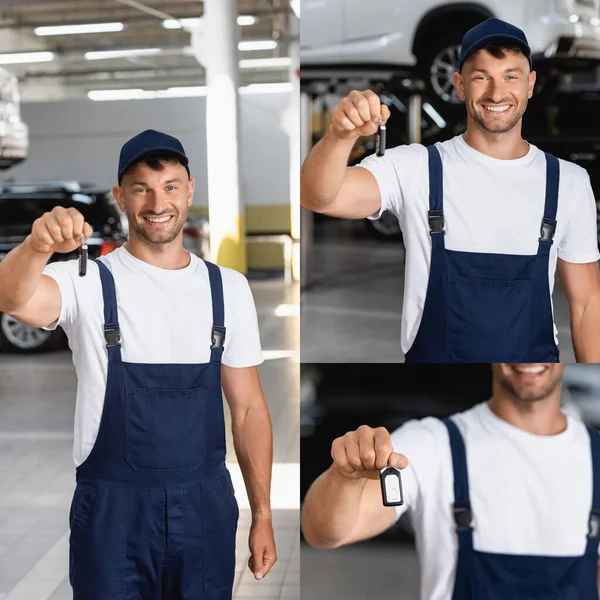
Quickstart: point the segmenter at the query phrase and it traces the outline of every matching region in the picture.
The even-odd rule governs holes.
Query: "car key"
[[[79,250],[79,276],[81,277],[86,275],[87,270],[88,248],[86,241],[84,236],[82,234],[81,239],[81,244]]]
[[[380,121],[377,132],[376,141],[376,156],[380,157],[384,156],[386,147],[386,126],[384,122]]]
[[[400,470],[395,467],[389,466],[384,468],[380,472],[380,480],[382,493],[382,497],[384,506],[401,506],[404,502],[401,479]]]

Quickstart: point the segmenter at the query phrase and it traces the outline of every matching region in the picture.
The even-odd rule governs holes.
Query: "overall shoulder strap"
[[[98,267],[101,281],[104,307],[104,334],[108,351],[109,360],[113,362],[121,362],[121,337],[118,319],[118,313],[116,293],[114,279],[111,272],[105,264],[99,260],[94,260]]]
[[[545,153],[546,163],[546,186],[544,212],[541,227],[538,250],[538,255],[543,255],[548,256],[552,245],[556,227],[556,221],[560,175],[560,171],[559,160],[551,154]]]
[[[469,539],[472,545],[472,529],[471,525],[472,517],[469,492],[469,486],[465,446],[462,436],[455,422],[451,418],[447,418],[442,421],[448,430],[452,460],[454,480],[454,499],[453,510],[456,529],[459,534],[459,539],[464,536]]]
[[[204,261],[208,270],[211,291],[213,318],[213,322],[211,338],[211,362],[217,363],[221,362],[225,341],[226,331],[225,324],[223,291],[221,271],[218,266],[208,261]]]
[[[430,229],[430,234],[432,238],[432,246],[435,248],[444,249],[444,225],[445,227],[443,208],[443,170],[441,158],[439,151],[435,145],[427,146],[428,156],[429,178],[429,202],[428,221]]]

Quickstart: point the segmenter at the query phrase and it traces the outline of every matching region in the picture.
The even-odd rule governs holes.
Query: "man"
[[[0,263],[0,309],[33,327],[63,327],[69,339],[78,378],[74,448],[78,479],[70,514],[70,579],[76,600],[111,597],[145,600],[229,600],[232,596],[235,562],[235,537],[239,512],[225,458],[225,431],[221,383],[231,411],[234,444],[247,489],[252,512],[249,567],[258,580],[266,575],[276,560],[270,505],[272,430],[257,368],[262,359],[256,313],[249,285],[243,275],[199,259],[182,248],[182,232],[195,187],[181,142],[166,134],[148,129],[122,146],[114,197],[129,220],[130,236],[126,245],[92,263],[85,278],[78,275],[77,260],[46,265],[53,252],[72,252],[93,230],[77,210],[57,208],[37,219],[28,238]]]
[[[382,157],[370,156],[354,169],[345,167],[356,138],[375,133],[379,122],[388,120],[390,112],[372,91],[352,91],[333,111],[332,125],[307,158],[302,170],[301,185],[302,204],[307,209],[344,218],[378,218],[386,209],[398,216],[407,249],[401,344],[407,362],[557,362],[559,357],[551,300],[556,264],[570,306],[572,338],[577,361],[600,362],[600,276],[597,264],[596,206],[587,173],[576,165],[545,154],[521,138],[522,119],[537,78],[531,67],[531,52],[523,31],[497,19],[489,19],[465,33],[461,49],[459,71],[452,77],[458,96],[466,103],[468,125],[465,134],[428,148],[416,144],[393,148]]]
[[[421,599],[426,600],[591,600],[598,599],[596,577],[600,528],[600,434],[561,412],[559,401],[563,364],[493,364],[493,392],[489,401],[443,421],[433,418],[408,422],[390,435],[384,428],[361,427],[332,442],[333,465],[310,486],[303,509],[303,532],[307,541],[317,547],[332,548],[373,537],[390,527],[404,511],[410,511],[421,565]],[[402,469],[404,504],[396,508],[383,505],[378,472],[388,464]]]

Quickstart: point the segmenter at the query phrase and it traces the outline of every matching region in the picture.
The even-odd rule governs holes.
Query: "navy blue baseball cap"
[[[462,41],[460,54],[458,71],[461,71],[464,62],[471,54],[489,44],[497,44],[514,45],[520,47],[529,60],[530,68],[532,68],[531,50],[524,32],[519,28],[497,18],[489,18],[466,32]]]
[[[158,155],[172,156],[178,158],[186,168],[190,177],[189,160],[181,143],[177,138],[161,132],[149,129],[137,135],[125,143],[122,148],[120,153],[118,171],[118,181],[120,185],[123,174],[129,167],[147,156]]]

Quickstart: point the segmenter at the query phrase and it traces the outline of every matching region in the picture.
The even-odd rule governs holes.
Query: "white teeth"
[[[165,222],[171,218],[170,216],[166,216],[168,217],[158,218],[150,218],[146,217],[146,221],[147,220],[151,222],[160,223]]]
[[[544,367],[539,366],[541,367],[517,367],[516,370],[521,373],[530,374],[538,374],[543,372],[544,371]]]
[[[501,106],[485,106],[486,110],[493,112],[503,112],[509,109],[511,107],[508,105],[505,105]]]

